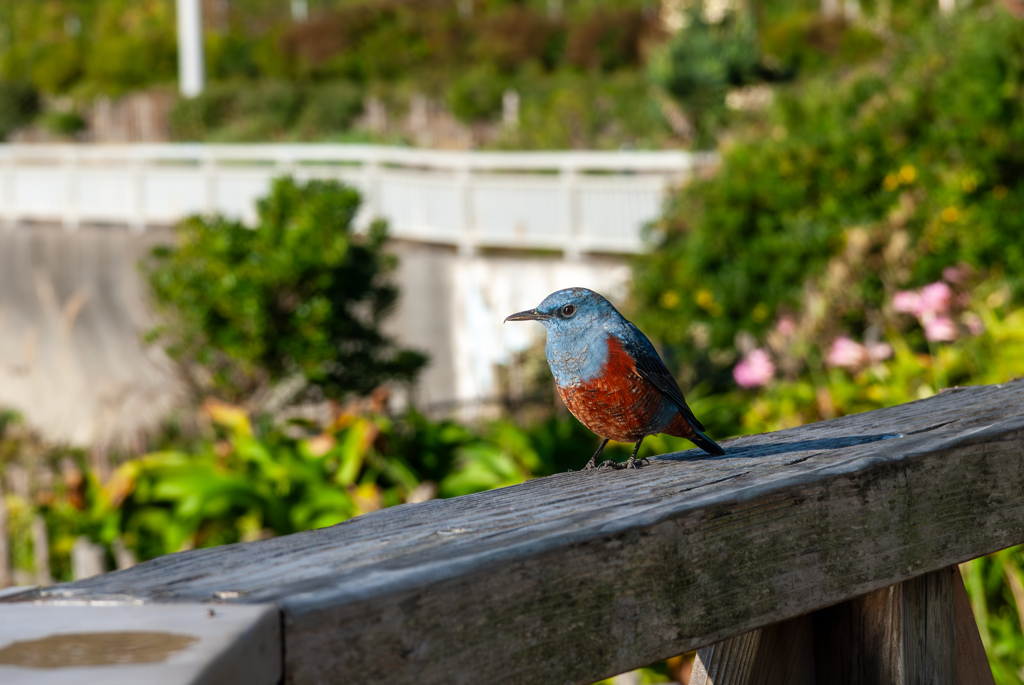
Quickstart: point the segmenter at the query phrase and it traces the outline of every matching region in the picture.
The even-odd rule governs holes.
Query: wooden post
[[[699,650],[690,685],[871,685],[878,682],[902,685],[993,685],[992,676],[958,568],[954,566],[932,572],[810,614],[740,635]]]

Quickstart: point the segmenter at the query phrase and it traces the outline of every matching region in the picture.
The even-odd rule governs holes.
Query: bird
[[[704,433],[705,428],[690,409],[678,384],[647,337],[603,296],[586,288],[575,287],[556,291],[548,296],[535,308],[510,315],[504,321],[540,321],[546,328],[546,358],[554,377],[558,393],[572,414],[603,440],[585,467],[592,470],[609,440],[635,443],[632,454],[624,465],[608,459],[598,467],[636,468],[638,451],[646,436],[662,433],[687,439],[709,454],[719,456],[725,451]]]

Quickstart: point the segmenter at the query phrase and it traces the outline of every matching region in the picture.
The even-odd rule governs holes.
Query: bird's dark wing
[[[636,373],[642,378],[650,382],[663,394],[675,403],[685,418],[699,431],[705,431],[704,427],[696,417],[688,406],[679,385],[667,368],[650,341],[633,323],[627,322],[629,333],[623,337],[623,347],[635,363]]]

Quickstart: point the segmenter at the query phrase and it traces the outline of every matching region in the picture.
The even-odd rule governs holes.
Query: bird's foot
[[[582,470],[589,470],[597,468],[595,465],[595,461],[594,457],[592,457],[585,466]]]
[[[635,457],[631,456],[624,464],[618,465],[618,468],[627,469],[637,469],[641,466],[648,465],[650,460],[647,458],[636,459]]]
[[[600,469],[604,469],[608,468],[615,469],[620,469],[624,467],[613,460],[606,460],[600,464],[597,468]]]

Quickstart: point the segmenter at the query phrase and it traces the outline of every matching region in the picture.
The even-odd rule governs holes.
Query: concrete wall
[[[20,411],[50,439],[82,446],[127,447],[141,435],[157,426],[183,395],[172,364],[158,347],[142,345],[142,334],[153,325],[145,304],[145,291],[136,263],[156,242],[170,240],[169,230],[154,230],[140,235],[123,228],[84,227],[74,233],[50,226],[19,226],[12,230],[0,230],[0,406]]]

